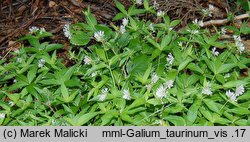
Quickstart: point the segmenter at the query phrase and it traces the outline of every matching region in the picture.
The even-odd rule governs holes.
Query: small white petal
[[[244,91],[244,86],[242,85],[236,87],[235,95],[238,96],[243,94],[245,90]]]
[[[29,29],[29,33],[31,33],[31,34],[36,32],[39,31],[39,28],[34,26],[30,28]]]
[[[94,36],[97,42],[98,41],[99,42],[103,40],[104,36],[104,31],[97,31],[99,32],[95,32],[94,35]]]
[[[130,100],[131,98],[129,90],[127,89],[128,90],[124,90],[123,93],[123,98],[126,100]]]
[[[123,26],[127,26],[129,21],[128,22],[128,18],[124,18],[123,20],[122,18],[122,24]]]
[[[219,54],[218,50],[217,52],[215,46],[212,50],[213,55],[218,56]]]
[[[162,11],[158,11],[157,14],[158,17],[161,17],[165,15],[166,14]]]
[[[44,59],[40,59],[38,62],[38,67],[40,68],[44,66],[45,62],[45,60]]]
[[[162,84],[158,89],[157,87],[156,93],[156,97],[160,99],[161,99],[166,96],[166,89]]]
[[[164,87],[167,89],[169,89],[173,87],[173,85],[174,81],[172,80],[168,80],[168,82],[167,80],[165,84],[164,82]]]
[[[0,113],[0,119],[1,119],[5,118],[5,114],[4,113]]]
[[[202,94],[211,95],[212,95],[211,87],[210,83],[207,83],[207,85],[203,87],[202,92]]]
[[[236,94],[232,92],[229,90],[225,92],[227,93],[226,94],[231,100],[236,101]]]
[[[64,31],[64,36],[68,38],[69,39],[73,38],[72,37],[72,34],[70,32],[70,26],[71,25],[67,24],[65,26],[64,24],[63,33]]]
[[[92,60],[89,56],[84,56],[84,64],[89,65],[91,64]]]
[[[120,27],[120,31],[123,35],[126,31],[125,26],[121,25]]]
[[[172,65],[174,61],[174,57],[173,57],[172,53],[169,53],[166,59],[168,63],[168,64]]]
[[[151,84],[155,84],[158,80],[159,78],[156,73],[153,73],[151,81]]]

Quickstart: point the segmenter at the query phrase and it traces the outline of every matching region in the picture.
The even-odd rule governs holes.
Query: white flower
[[[41,28],[40,29],[41,32],[46,32],[45,28],[43,27]]]
[[[142,5],[142,0],[136,0],[136,4],[141,5]]]
[[[221,34],[225,35],[226,33],[226,28],[222,27],[224,28],[221,28]]]
[[[4,113],[0,113],[0,119],[4,119],[5,118],[5,114]]]
[[[166,96],[166,89],[162,84],[158,89],[157,87],[156,93],[156,97],[161,99]]]
[[[183,42],[178,42],[178,44],[181,48],[183,46]]]
[[[130,100],[131,98],[129,90],[127,89],[128,90],[124,90],[123,93],[123,98],[126,100]]]
[[[160,10],[160,11],[157,12],[157,16],[160,17],[164,16],[166,14],[164,12]]]
[[[99,97],[99,101],[104,101],[106,98],[108,92],[108,88],[105,88],[101,90],[102,93]]]
[[[202,94],[211,95],[212,94],[211,87],[210,83],[206,83],[208,84],[204,86],[202,90]]]
[[[159,5],[155,0],[153,4],[154,9],[158,9],[159,7]]]
[[[39,28],[34,26],[29,28],[29,33],[31,33],[31,34],[36,32],[39,31]]]
[[[72,38],[72,34],[70,32],[70,25],[69,24],[65,24],[63,30],[65,38],[66,36],[69,40],[70,39]]]
[[[212,17],[212,14],[210,10],[208,9],[202,9],[203,14],[206,16]]]
[[[122,24],[123,26],[127,26],[129,21],[128,22],[128,18],[123,18],[122,20]]]
[[[153,73],[151,81],[151,84],[155,84],[158,80],[159,78],[156,73]]]
[[[151,31],[154,31],[154,27],[153,23],[150,23],[149,28]]]
[[[89,65],[91,64],[92,60],[89,56],[84,56],[84,64]]]
[[[192,21],[192,23],[197,25],[198,23],[198,19],[194,19],[196,20]]]
[[[45,62],[45,60],[44,59],[40,59],[38,62],[38,67],[40,68],[44,66]]]
[[[168,64],[172,65],[174,61],[174,58],[172,54],[170,53],[169,53],[166,59],[168,63]]]
[[[231,100],[236,101],[236,97],[235,93],[234,93],[229,90],[225,92],[227,93],[226,94]]]
[[[235,41],[235,43],[239,52],[242,53],[245,49],[245,48],[244,44],[243,44],[240,36],[238,36],[234,35],[233,37]]]
[[[244,89],[243,85],[238,86],[236,88],[235,95],[238,96],[243,94],[245,90]]]
[[[209,4],[209,6],[208,10],[210,11],[214,11],[215,9],[215,7],[213,5]]]
[[[191,33],[194,34],[198,34],[200,32],[197,30],[192,30]]]
[[[104,31],[97,31],[99,32],[95,32],[94,35],[94,36],[97,42],[98,41],[99,42],[103,40],[104,36]]]
[[[203,21],[198,21],[196,18],[193,22],[193,24],[198,25],[201,27],[205,26],[204,25]]]
[[[218,50],[217,52],[215,46],[212,50],[213,55],[218,56],[219,54]]]
[[[22,62],[22,58],[17,58],[16,61],[17,63],[21,63]]]
[[[173,86],[174,81],[173,80],[169,80],[165,82],[164,85],[165,88],[168,89],[172,88]]]
[[[224,79],[225,77],[225,79],[230,77],[231,75],[232,74],[229,73],[225,74]]]
[[[96,70],[95,72],[92,73],[91,76],[92,77],[96,76],[97,74]]]
[[[14,78],[13,83],[16,83],[18,81],[15,79]]]
[[[120,31],[123,35],[126,31],[125,26],[121,25],[120,27]]]
[[[9,101],[8,103],[11,107],[12,105],[13,107],[14,103],[13,101]]]

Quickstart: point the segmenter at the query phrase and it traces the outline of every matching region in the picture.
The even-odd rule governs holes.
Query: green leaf
[[[125,8],[119,1],[115,0],[116,7],[124,14],[127,15],[127,12]]]
[[[111,66],[117,63],[118,59],[119,61],[121,57],[121,54],[120,54],[113,56],[109,61],[109,65]]]
[[[219,114],[220,112],[220,111],[216,104],[213,100],[208,99],[204,99],[203,101],[209,109]]]
[[[45,51],[48,52],[55,51],[53,50],[59,49],[65,46],[61,44],[50,44],[46,47]]]
[[[143,54],[140,55],[135,57],[133,61],[129,63],[127,69],[128,67],[128,72],[132,75],[130,76],[134,76],[143,75],[145,73],[148,68],[149,64],[150,66],[150,61],[148,56]]]
[[[250,110],[249,112],[248,108],[242,107],[235,107],[237,108],[227,110],[227,112],[232,112],[236,114],[243,115],[249,115],[250,114]]]
[[[202,106],[202,107],[199,108],[199,110],[204,117],[211,122],[213,122],[213,117],[210,111],[211,110],[204,109],[206,108]]]
[[[179,116],[174,115],[170,115],[162,118],[165,120],[167,120],[173,124],[175,125],[173,126],[186,126],[186,122],[185,119]]]
[[[93,66],[89,69],[87,71],[85,75],[87,76],[94,72],[95,71],[100,70],[98,69],[106,68],[104,67],[108,68],[108,67],[105,63],[101,63]]]
[[[33,81],[36,76],[37,70],[37,66],[33,66],[29,72],[28,71],[27,78],[28,82],[31,83]]]
[[[222,67],[221,65],[217,71],[218,75],[220,73],[226,73],[230,71],[230,70],[236,66],[234,63],[231,63],[227,64],[223,64]]]
[[[230,87],[230,89],[234,87],[236,87],[240,85],[244,85],[243,86],[249,83],[247,83],[247,80],[246,80],[237,80],[233,81],[230,81],[224,84],[223,83],[223,87],[224,87],[229,89]]]
[[[69,102],[69,94],[68,90],[65,85],[64,83],[62,84],[61,85],[61,92],[63,99],[65,102]]]
[[[162,41],[161,42],[161,49],[159,50],[163,50],[168,44],[169,46],[170,41],[171,43],[172,38],[172,34],[171,33],[163,37]]]
[[[187,123],[188,125],[192,125],[195,121],[197,117],[198,111],[201,105],[201,100],[196,100],[194,104],[189,108],[187,115]]]
[[[170,27],[174,27],[181,23],[181,20],[174,20],[170,23]]]
[[[75,33],[73,33],[71,38],[70,41],[71,43],[75,45],[82,46],[88,44],[90,40],[90,38],[85,32],[81,31],[75,31]]]
[[[95,47],[95,51],[99,58],[100,58],[104,61],[106,62],[107,60],[104,49],[96,48]]]
[[[187,59],[180,63],[179,67],[178,68],[178,72],[179,72],[185,68],[193,59],[189,58],[187,58]]]

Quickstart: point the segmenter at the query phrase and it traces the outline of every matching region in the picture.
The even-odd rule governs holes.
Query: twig
[[[228,22],[230,21],[227,19],[223,19],[221,20],[213,20],[202,23],[204,24],[200,26],[203,27],[207,27],[213,25],[222,25],[227,23]],[[239,15],[233,18],[234,21],[243,19],[248,18],[249,18],[249,14],[241,14],[243,15]]]

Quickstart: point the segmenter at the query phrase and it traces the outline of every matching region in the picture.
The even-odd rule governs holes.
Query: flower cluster
[[[123,91],[123,98],[126,100],[130,100],[131,98],[130,94],[129,89],[127,89]]]
[[[126,28],[124,28],[128,25],[129,21],[128,18],[124,18],[123,20],[122,18],[122,25],[120,27],[120,31],[122,34],[126,32]]]
[[[173,82],[173,80],[169,80],[167,81],[163,84],[162,84],[158,87],[156,91],[156,96],[155,94],[156,98],[157,98],[161,99],[165,97],[166,97],[167,90],[173,87],[174,80]]]
[[[136,0],[136,4],[141,5],[143,4],[142,0]]]
[[[212,52],[214,56],[218,56],[219,54],[218,50],[217,52],[215,46],[212,50]]]
[[[67,24],[65,26],[64,24],[63,33],[64,31],[64,36],[68,38],[69,39],[73,38],[72,37],[72,34],[70,32],[70,26],[71,25]]]
[[[210,8],[212,7],[209,7],[209,9],[202,9],[202,12],[204,16],[207,16],[212,17],[212,13]],[[210,5],[209,4],[209,6],[210,6]]]
[[[238,87],[237,85],[235,92],[231,92],[231,90],[226,91],[226,95],[231,99],[229,100],[237,101],[237,97],[243,94],[245,90],[243,85],[239,85]]]
[[[170,52],[166,58],[167,61],[169,65],[172,65],[174,61],[174,57],[173,56]]]
[[[149,92],[152,88],[152,87],[159,79],[158,75],[155,73],[152,74],[151,83],[147,85],[146,86],[146,87]]]
[[[1,119],[5,118],[5,114],[4,113],[0,113],[0,119]]]
[[[210,82],[209,84],[208,82],[204,87],[203,85],[202,94],[211,95],[212,95],[211,86]]]
[[[45,63],[45,59],[40,59],[38,62],[38,66],[39,68],[43,67]]]
[[[38,32],[38,31],[42,32],[46,32],[45,28],[41,27],[43,28],[39,28],[35,26],[29,28],[29,33],[33,34],[34,33]]]
[[[97,39],[95,40],[99,42],[103,40],[104,38],[104,31],[99,31],[94,33],[94,38]]]
[[[204,25],[203,21],[198,21],[198,19],[195,19],[193,22],[193,24],[198,25],[201,27],[205,26]]]
[[[84,64],[89,65],[91,64],[92,60],[89,56],[84,56]]]
[[[233,37],[235,41],[235,43],[239,52],[242,53],[245,49],[245,48],[244,44],[243,44],[240,36],[238,36],[234,35]]]
[[[108,88],[105,88],[100,91],[102,92],[100,96],[99,94],[99,101],[104,101],[105,100],[108,93]]]
[[[153,3],[154,10],[155,8],[156,10],[159,9],[159,5],[155,0]]]
[[[163,17],[165,14],[165,12],[164,12],[160,10],[160,11],[157,12],[157,16],[159,17]]]

